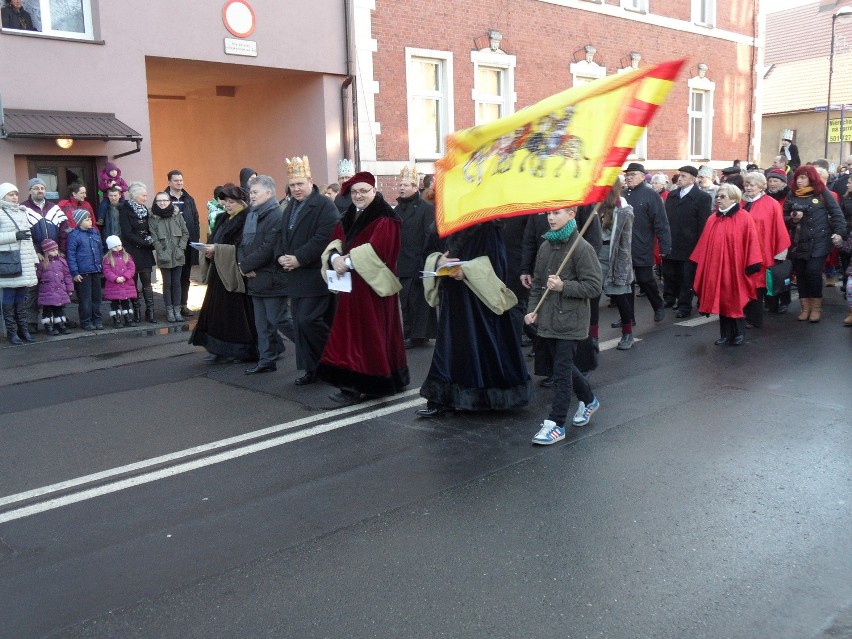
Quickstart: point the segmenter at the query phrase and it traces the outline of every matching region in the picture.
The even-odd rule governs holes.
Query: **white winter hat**
[[[117,247],[123,245],[119,237],[115,235],[111,235],[106,238],[106,246],[109,251]]]
[[[11,192],[18,192],[18,188],[13,184],[8,182],[0,184],[0,199],[2,199]]]

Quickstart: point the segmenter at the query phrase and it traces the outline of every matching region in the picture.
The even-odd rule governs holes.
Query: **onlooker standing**
[[[114,187],[118,188],[121,197],[127,191],[128,187],[127,183],[122,177],[120,168],[115,164],[111,162],[106,162],[103,169],[99,172],[99,189],[104,193]]]
[[[37,268],[39,283],[39,289],[38,300],[43,310],[42,322],[45,328],[45,334],[52,336],[71,333],[66,326],[66,319],[64,313],[64,306],[71,302],[70,293],[74,291],[74,284],[67,261],[60,255],[57,243],[50,239],[42,241],[42,253]]]
[[[74,227],[73,216],[74,211],[80,209],[86,210],[90,215],[92,220],[96,219],[92,205],[86,200],[87,194],[87,190],[84,184],[78,180],[69,184],[69,197],[61,201],[57,204],[66,216],[66,221],[61,225],[60,232],[67,234]]]
[[[166,191],[175,205],[182,214],[189,233],[188,242],[198,242],[200,238],[200,223],[198,211],[193,197],[183,189],[184,181],[182,172],[178,170],[170,170],[168,174],[168,187]],[[190,278],[192,266],[199,263],[198,252],[188,246],[185,250],[185,259],[181,273],[181,311],[183,316],[191,318],[195,314],[190,311],[187,305],[190,288]]]
[[[664,297],[666,307],[677,307],[676,315],[679,319],[689,317],[692,311],[693,292],[692,287],[695,274],[695,264],[689,260],[706,222],[712,211],[713,202],[710,195],[696,186],[698,171],[695,167],[687,165],[679,168],[678,188],[671,192],[665,202],[665,207],[671,235],[671,251],[663,258],[661,270],[664,282]]]
[[[113,319],[113,328],[131,325],[136,325],[136,318],[131,309],[132,300],[138,297],[134,276],[135,272],[135,266],[131,256],[124,249],[118,236],[113,235],[106,238],[107,253],[103,259],[103,271],[106,282],[104,289],[104,297],[111,302],[111,309],[110,314]]]
[[[343,159],[338,162],[338,182],[342,187],[336,196],[334,202],[339,212],[339,217],[343,217],[352,203],[352,199],[349,191],[343,188],[344,183],[351,178],[355,173],[355,165],[353,160],[347,159]]]
[[[86,330],[99,330],[103,328],[100,306],[102,298],[101,278],[103,253],[101,240],[90,214],[81,208],[73,213],[75,227],[68,235],[68,249],[67,258],[70,270],[75,283],[81,327]]]
[[[17,201],[19,197],[17,187],[10,183],[2,183],[0,187],[0,250],[20,251],[21,267],[21,274],[0,278],[0,284],[3,290],[3,314],[7,338],[11,344],[18,345],[23,344],[22,339],[28,342],[34,341],[29,332],[26,303],[29,289],[37,288],[38,282],[36,271],[36,264],[38,257],[33,245],[31,232],[27,220],[28,216],[27,209]],[[33,299],[37,304],[37,292]]]
[[[321,275],[321,256],[339,220],[339,215],[334,203],[313,184],[308,157],[288,159],[288,184],[292,197],[284,211],[281,238],[275,252],[278,263],[285,271],[293,322],[297,369],[306,371],[303,376],[295,380],[296,386],[317,382],[316,370],[329,335],[334,306],[332,297]]]
[[[147,207],[147,187],[139,182],[134,182],[128,188],[128,199],[120,203],[119,212],[122,244],[132,257],[136,268],[134,280],[141,285],[142,293],[146,306],[145,319],[150,323],[157,323],[154,311],[154,299],[151,281],[152,272],[155,262],[153,250],[154,244],[150,231],[150,213]],[[135,322],[141,321],[141,306],[138,297],[132,302]]]
[[[162,289],[168,322],[183,322],[184,318],[181,312],[181,276],[189,234],[184,218],[171,200],[168,193],[160,192],[155,195],[154,204],[151,208],[149,226],[156,255],[156,261],[162,276]]]
[[[108,237],[111,235],[119,235],[121,231],[119,219],[119,205],[121,201],[121,191],[119,187],[114,186],[107,189],[106,196],[101,202],[99,206],[96,223],[103,237]]]
[[[259,359],[256,365],[245,370],[245,374],[250,375],[275,371],[277,358],[282,349],[278,329],[284,323],[287,313],[287,283],[284,272],[276,260],[276,249],[281,237],[282,211],[277,200],[274,180],[269,176],[262,175],[251,179],[249,194],[251,205],[243,228],[242,241],[237,250],[237,260],[240,270],[247,279],[246,288],[252,302],[255,326],[257,333]]]
[[[2,15],[2,28],[33,31],[39,31],[34,26],[31,15],[22,6],[22,0],[8,0],[7,4],[0,11],[0,15]]]
[[[671,238],[668,219],[662,199],[644,180],[646,171],[640,163],[630,163],[625,172],[625,188],[622,192],[622,196],[633,209],[634,217],[632,244],[632,255],[635,274],[635,283],[646,296],[654,311],[654,322],[664,321],[665,315],[664,305],[654,274],[654,237],[658,239],[661,257],[665,258],[671,252]],[[631,308],[634,309],[635,301],[631,294]],[[635,309],[631,319],[635,322]]]

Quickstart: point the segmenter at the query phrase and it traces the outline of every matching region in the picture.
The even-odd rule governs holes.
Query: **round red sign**
[[[237,37],[244,38],[249,36],[253,33],[255,26],[255,15],[250,5],[244,0],[229,0],[224,6],[222,15],[224,24],[229,32]]]

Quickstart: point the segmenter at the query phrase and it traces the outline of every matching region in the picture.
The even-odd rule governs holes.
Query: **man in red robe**
[[[329,398],[341,405],[356,404],[366,397],[392,395],[404,389],[410,382],[405,352],[398,294],[401,285],[396,275],[396,266],[400,248],[400,219],[375,188],[376,178],[368,172],[359,172],[341,186],[341,195],[351,194],[352,203],[336,228],[322,258],[323,277],[339,279],[345,283],[351,277],[351,291],[338,293],[338,305],[327,343],[317,370],[318,378],[340,388]]]
[[[743,309],[748,301],[756,298],[755,286],[751,276],[759,270],[762,262],[761,249],[756,227],[750,215],[740,209],[741,191],[733,184],[725,183],[719,187],[716,197],[717,208],[715,214],[709,218],[690,258],[697,265],[694,283],[694,289],[699,298],[699,312],[705,314],[719,314],[721,336],[714,344],[741,345],[744,341],[745,322]]]

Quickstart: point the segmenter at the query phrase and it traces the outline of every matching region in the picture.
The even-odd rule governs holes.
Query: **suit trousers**
[[[645,293],[650,304],[655,311],[662,307],[663,303],[654,273],[653,266],[638,266],[634,265],[635,280],[631,287],[635,294],[635,286],[638,285],[641,291]],[[631,293],[631,308],[635,309],[635,296]],[[635,320],[635,310],[632,314]]]
[[[328,338],[333,317],[333,301],[331,293],[314,297],[290,297],[296,356],[296,369],[312,372],[317,368]]]
[[[692,309],[694,279],[697,265],[689,260],[675,260],[663,258],[661,271],[664,283],[664,298],[673,303],[679,311],[691,313]]]
[[[265,365],[274,364],[278,355],[282,350],[278,330],[279,325],[283,323],[287,308],[287,296],[273,296],[267,297],[251,296],[254,313],[254,320],[256,331],[258,335],[258,346],[259,356],[258,365]]]

